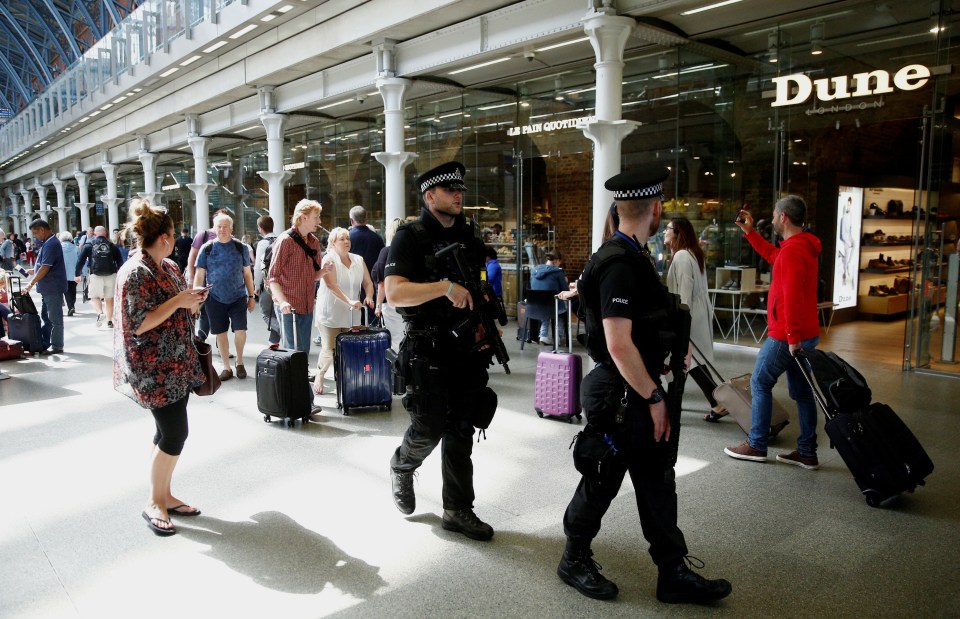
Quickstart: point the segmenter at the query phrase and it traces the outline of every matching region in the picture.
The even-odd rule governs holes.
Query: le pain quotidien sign
[[[852,74],[813,79],[802,73],[793,74],[772,78],[776,90],[763,92],[763,98],[774,98],[771,107],[794,106],[814,101],[807,114],[859,111],[883,106],[883,95],[919,90],[928,84],[932,76],[952,73],[952,65],[929,67],[917,63],[902,67],[894,72],[880,69]],[[868,100],[869,97],[879,97],[879,99]]]

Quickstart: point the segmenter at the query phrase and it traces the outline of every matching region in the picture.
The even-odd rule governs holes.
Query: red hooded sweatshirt
[[[772,277],[768,300],[768,324],[770,337],[793,344],[819,335],[817,308],[818,258],[821,251],[821,243],[816,236],[808,232],[798,233],[783,241],[778,248],[764,239],[754,229],[745,237],[757,252],[772,265]]]

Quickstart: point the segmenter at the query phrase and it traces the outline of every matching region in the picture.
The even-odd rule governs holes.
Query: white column
[[[107,192],[105,196],[100,196],[108,211],[108,230],[118,229],[120,225],[118,206],[122,200],[117,198],[117,177],[118,171],[116,165],[111,163],[103,163],[101,167],[106,176],[107,188]]]
[[[632,18],[616,15],[612,9],[606,7],[596,11],[590,11],[583,20],[584,29],[594,49],[597,60],[594,66],[596,70],[596,119],[583,127],[584,135],[594,142],[593,212],[592,247],[595,252],[602,242],[603,225],[612,199],[612,192],[606,190],[603,186],[607,179],[620,172],[621,144],[624,137],[634,130],[636,123],[622,120],[622,99],[623,55],[626,42],[635,24]]]
[[[160,204],[162,194],[157,193],[156,188],[156,172],[157,154],[141,150],[139,153],[139,160],[142,165],[144,173],[144,192],[137,194],[142,198],[148,200],[152,205],[156,206]]]
[[[403,170],[418,155],[410,152],[404,152],[404,111],[405,93],[412,81],[403,78],[385,77],[377,80],[377,86],[383,98],[385,122],[384,126],[385,152],[373,153],[373,157],[385,167],[385,223],[396,218],[405,219],[405,187]]]
[[[32,195],[32,191],[26,187],[21,182],[20,187],[20,193],[22,197],[24,205],[22,216],[26,226],[33,220]]]
[[[89,199],[89,174],[78,171],[74,174],[78,185],[77,199],[76,206],[80,212],[81,229],[85,231],[90,227],[90,208],[95,205],[86,201]]]
[[[68,230],[69,225],[67,215],[66,185],[67,181],[54,178],[52,182],[57,196],[57,206],[55,207],[58,217],[58,227],[60,231]]]
[[[197,136],[187,138],[188,143],[192,150],[195,164],[194,177],[194,182],[186,185],[194,193],[195,203],[195,219],[197,231],[210,229],[212,224],[210,216],[208,194],[210,190],[217,186],[213,183],[208,183],[207,172],[208,153],[211,139]]]
[[[268,182],[269,194],[269,213],[274,222],[285,226],[284,184],[294,173],[283,170],[283,135],[286,116],[281,114],[266,113],[260,115],[260,119],[266,130],[268,163],[268,170],[257,173]]]
[[[13,229],[7,232],[15,233],[19,235],[21,232],[19,208],[19,195],[15,193],[13,189],[9,188],[8,198],[11,204],[12,210],[11,216]]]
[[[47,202],[47,195],[50,188],[39,183],[40,178],[35,178],[35,182],[34,189],[37,193],[39,198],[39,214],[41,218],[49,222],[51,210]],[[58,227],[58,233],[60,230]]]

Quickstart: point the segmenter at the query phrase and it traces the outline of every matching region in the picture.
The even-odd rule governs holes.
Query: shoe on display
[[[492,527],[478,518],[472,509],[468,508],[463,508],[456,510],[444,509],[442,524],[443,529],[461,533],[470,538],[481,541],[488,541],[493,537],[494,531]]]
[[[611,599],[617,596],[618,592],[617,585],[600,574],[602,567],[592,559],[592,552],[589,548],[578,551],[565,551],[557,570],[558,577],[564,582],[574,587],[584,595],[594,599]]]
[[[810,456],[809,457],[800,455],[798,451],[794,450],[788,454],[780,454],[775,457],[778,462],[794,465],[809,470],[815,470],[819,468],[819,462],[816,455]]]
[[[889,295],[880,291],[877,286],[870,286],[868,292],[868,296],[879,297],[885,297]]]
[[[708,580],[687,567],[686,563],[682,562],[673,568],[664,568],[659,571],[657,587],[657,599],[666,603],[707,603],[726,598],[732,591],[732,586],[727,580],[723,579]],[[703,568],[703,563],[692,557],[684,558],[699,568]]]

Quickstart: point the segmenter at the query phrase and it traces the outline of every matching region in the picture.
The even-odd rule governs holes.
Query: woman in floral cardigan
[[[171,254],[176,237],[173,219],[163,210],[152,207],[148,202],[135,200],[130,207],[131,219],[128,228],[136,239],[138,247],[118,271],[115,292],[114,387],[152,413],[156,424],[151,472],[151,497],[141,515],[154,533],[161,536],[172,535],[176,532],[169,515],[196,516],[201,512],[178,499],[171,492],[172,475],[188,434],[187,405],[191,389],[204,381],[193,340],[191,316],[197,313],[207,293],[203,290],[189,289],[175,262],[167,258]]]

